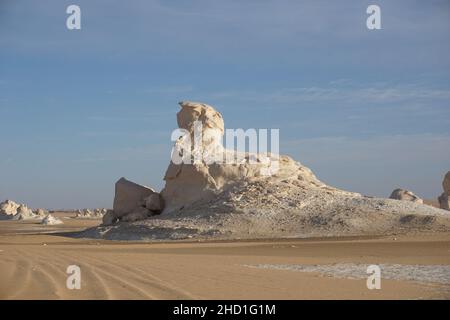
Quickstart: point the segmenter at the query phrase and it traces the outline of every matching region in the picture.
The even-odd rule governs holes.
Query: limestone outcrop
[[[391,194],[389,198],[392,199],[406,201],[410,201],[418,203],[423,204],[423,199],[420,198],[412,192],[411,191],[399,188],[397,189],[395,189]]]

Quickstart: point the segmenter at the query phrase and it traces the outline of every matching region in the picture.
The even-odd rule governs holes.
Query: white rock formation
[[[407,201],[410,201],[418,203],[423,204],[423,199],[422,199],[417,196],[412,192],[411,191],[399,188],[397,189],[395,189],[391,194],[389,198],[391,199]]]
[[[261,155],[226,150],[221,143],[224,128],[222,116],[210,106],[202,103],[181,102],[181,110],[177,115],[178,126],[186,132],[176,141],[173,154],[183,159],[192,159],[191,163],[170,162],[164,178],[167,183],[161,192],[163,212],[157,216],[149,209],[155,209],[157,194],[150,189],[124,180],[125,192],[116,192],[114,209],[126,208],[120,216],[111,210],[103,218],[103,226],[87,230],[79,236],[121,240],[192,239],[240,239],[325,236],[398,234],[410,231],[450,231],[450,215],[447,211],[424,205],[417,201],[398,201],[390,199],[368,197],[334,188],[323,183],[306,167],[287,156],[271,154]],[[203,133],[200,137],[201,144],[191,148],[185,148],[195,136],[196,121],[200,121]],[[224,156],[233,156],[240,160],[235,163],[211,162],[211,158],[220,159]],[[107,226],[121,220],[128,222],[112,227]],[[409,195],[403,192],[402,197]]]
[[[53,215],[49,214],[47,214],[41,222],[41,224],[46,225],[56,225],[63,224],[63,221],[59,219],[54,217]]]
[[[101,218],[106,214],[107,210],[108,209],[102,208],[97,208],[92,210],[90,209],[77,210],[75,217],[76,218],[94,219]]]
[[[10,215],[12,216],[16,214],[18,209],[20,205],[11,200],[5,200],[4,202],[0,203],[0,215]]]
[[[0,220],[19,220],[34,219],[39,217],[36,214],[24,204],[18,204],[10,200],[6,200],[0,204]]]
[[[287,156],[280,156],[273,154],[254,154],[225,149],[222,144],[222,138],[224,131],[224,125],[222,116],[210,106],[202,103],[188,102],[180,102],[181,109],[177,116],[178,124],[181,129],[187,130],[190,134],[190,142],[194,141],[194,121],[201,121],[203,132],[201,145],[197,148],[191,148],[192,152],[189,154],[189,143],[186,148],[186,136],[180,138],[175,144],[175,151],[179,154],[180,158],[192,160],[191,164],[185,162],[178,164],[171,161],[164,177],[166,184],[161,194],[165,202],[165,213],[181,209],[197,201],[203,201],[211,199],[234,184],[270,175],[272,180],[281,180],[285,179],[296,180],[308,187],[324,187],[325,185],[315,177],[312,171]],[[215,159],[237,159],[232,163],[221,161],[208,161]],[[195,161],[196,157],[201,161]]]

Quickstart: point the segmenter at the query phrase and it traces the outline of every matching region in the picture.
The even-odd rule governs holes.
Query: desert
[[[182,101],[177,124],[187,132],[175,141],[174,152],[194,163],[177,163],[170,161],[165,177],[166,185],[161,191],[121,178],[116,182],[113,209],[82,209],[61,212],[38,209],[34,210],[10,200],[2,202],[0,229],[1,299],[413,299],[450,299],[450,211],[427,205],[411,191],[398,188],[393,191],[389,199],[371,197],[334,188],[318,180],[311,170],[287,156],[240,153],[223,147],[220,138],[224,131],[224,124],[221,114],[208,104]],[[66,286],[67,266],[77,265],[82,275],[78,291]],[[376,265],[382,272],[382,290],[371,290],[368,283],[368,267]],[[207,162],[205,156],[230,155],[241,162]],[[202,144],[183,148],[187,139],[199,134]],[[444,195],[448,192],[448,172],[443,179]],[[200,122],[200,132],[194,132],[196,120]],[[245,161],[251,158],[258,159],[252,163]]]

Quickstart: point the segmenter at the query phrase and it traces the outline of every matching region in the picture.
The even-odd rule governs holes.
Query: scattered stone
[[[391,199],[407,201],[410,201],[418,203],[423,204],[423,200],[417,196],[412,192],[408,190],[397,188],[399,189],[395,189],[391,194],[389,198]]]

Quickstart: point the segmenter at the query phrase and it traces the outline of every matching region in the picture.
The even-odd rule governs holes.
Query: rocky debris
[[[450,197],[447,193],[443,192],[438,198],[439,204],[441,209],[448,210],[450,210]]]
[[[92,228],[80,233],[79,237],[89,237],[120,240],[239,239],[390,234],[429,231],[450,231],[450,214],[446,211],[421,204],[419,200],[405,201],[367,197],[360,194],[337,189],[323,183],[306,167],[287,156],[272,154],[263,155],[224,149],[222,144],[223,128],[223,117],[209,105],[191,102],[180,102],[181,110],[177,115],[178,126],[186,132],[175,143],[173,154],[185,159],[192,159],[191,163],[171,161],[164,176],[165,186],[161,192],[161,197],[164,201],[162,214],[156,215],[149,209],[155,209],[157,192],[139,185],[134,189],[134,184],[128,181],[125,185],[131,185],[125,197],[119,196],[116,188],[115,209],[124,204],[130,205],[122,216],[111,211],[103,217],[103,226]],[[202,123],[201,145],[186,149],[188,138],[194,134],[195,120]],[[240,160],[233,163],[208,161],[212,159],[221,159],[224,155]],[[414,195],[404,191],[399,197],[414,199]],[[128,222],[113,224],[119,220]],[[149,194],[142,196],[144,190]]]
[[[47,214],[41,222],[41,224],[46,225],[56,225],[63,224],[63,221],[59,219],[54,217],[53,215],[49,214]]]
[[[0,204],[0,220],[22,220],[38,218],[38,216],[30,209],[26,205],[22,204],[18,204],[10,200],[6,200]]]
[[[423,204],[423,200],[417,196],[412,192],[411,191],[399,188],[397,189],[395,189],[391,194],[389,198],[391,199],[407,201],[410,201],[418,203]]]
[[[106,214],[107,210],[108,209],[102,208],[92,209],[94,210],[89,209],[77,210],[75,217],[78,218],[82,218],[89,219],[93,218],[94,219],[101,218]]]

